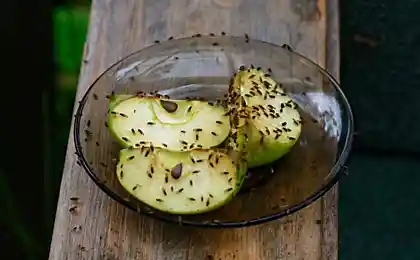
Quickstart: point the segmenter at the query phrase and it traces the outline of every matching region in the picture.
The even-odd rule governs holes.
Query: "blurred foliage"
[[[55,63],[57,68],[56,83],[56,87],[54,99],[54,126],[53,147],[51,147],[52,159],[51,171],[55,176],[51,179],[56,179],[57,176],[61,178],[66,146],[68,139],[71,117],[77,85],[78,77],[89,20],[89,5],[90,1],[72,1],[72,5],[64,5],[56,7],[53,14],[54,29]],[[55,184],[55,187],[49,187],[53,190],[58,188]]]
[[[54,60],[57,69],[56,84],[53,97],[43,98],[43,107],[44,135],[45,139],[44,144],[44,177],[44,191],[45,236],[39,237],[32,232],[31,226],[35,225],[39,226],[43,223],[30,223],[25,220],[26,216],[22,208],[17,201],[13,199],[13,193],[9,180],[0,175],[0,202],[2,206],[2,219],[6,228],[9,232],[0,232],[0,241],[13,241],[16,245],[9,249],[15,256],[4,258],[12,260],[29,259],[44,259],[48,256],[49,246],[54,220],[56,207],[69,132],[79,71],[83,52],[83,46],[85,41],[89,19],[89,13],[90,1],[82,0],[58,1],[60,5],[55,7],[52,16],[53,20]],[[53,104],[52,109],[48,105]]]
[[[83,46],[85,41],[87,30],[89,15],[89,8],[82,6],[71,7],[65,6],[55,8],[53,16],[54,29],[55,55],[56,63],[58,66],[60,73],[78,74],[80,64],[80,60],[83,54]]]
[[[85,3],[91,1],[78,1],[79,5],[64,5],[56,7],[53,14],[55,63],[57,68],[55,94],[52,101],[54,109],[50,126],[53,130],[49,143],[49,150],[45,157],[49,158],[48,165],[49,171],[45,173],[50,184],[46,188],[45,194],[48,198],[44,200],[48,206],[46,219],[51,223],[51,229],[54,220],[56,204],[58,197],[62,171],[64,163],[66,148],[69,136],[69,131],[72,117],[72,113],[77,86],[78,76],[83,52],[83,48],[86,38],[87,30],[89,19],[89,6]]]
[[[0,174],[0,202],[2,206],[1,213],[2,211],[2,220],[6,222],[4,224],[11,232],[13,237],[9,237],[5,234],[1,234],[3,239],[10,239],[16,241],[19,243],[18,247],[22,250],[19,252],[13,252],[14,255],[19,255],[19,257],[23,257],[28,260],[39,259],[38,256],[42,255],[45,249],[41,247],[42,242],[39,241],[27,231],[27,227],[28,223],[24,223],[20,210],[13,197],[10,186],[4,174]]]

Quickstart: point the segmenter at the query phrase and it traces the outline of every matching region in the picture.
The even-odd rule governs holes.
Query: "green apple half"
[[[295,144],[300,136],[301,132],[302,121],[297,106],[289,96],[285,92],[269,75],[264,73],[261,69],[250,67],[249,68],[241,67],[232,80],[230,87],[230,93],[236,93],[231,90],[236,89],[238,94],[242,97],[245,103],[247,112],[246,115],[248,125],[249,123],[248,134],[249,140],[247,158],[249,167],[254,167],[273,162],[288,153]]]
[[[164,148],[155,148],[151,146],[144,146],[127,148],[120,151],[120,157],[117,166],[117,176],[122,186],[133,196],[144,203],[158,210],[174,214],[196,214],[211,211],[224,205],[231,200],[241,187],[247,170],[247,165],[245,152],[247,143],[246,132],[246,125],[243,119],[239,118],[238,109],[230,107],[228,118],[232,125],[223,148],[201,149],[196,149],[188,151],[171,151]],[[206,126],[207,130],[211,128],[213,123],[209,122]]]
[[[159,148],[164,148],[170,151],[188,151],[194,149],[208,149],[216,146],[222,143],[227,137],[231,128],[229,118],[225,109],[221,106],[209,102],[196,100],[172,100],[161,97],[117,95],[111,98],[108,115],[108,124],[110,130],[118,141],[125,147],[141,147],[142,145],[153,146]]]

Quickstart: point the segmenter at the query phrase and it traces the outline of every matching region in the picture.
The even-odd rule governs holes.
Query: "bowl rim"
[[[256,225],[279,219],[292,214],[308,206],[319,199],[335,185],[343,175],[347,175],[347,168],[346,164],[349,158],[353,142],[354,128],[354,116],[349,102],[336,79],[325,69],[313,60],[294,50],[288,44],[279,45],[261,40],[247,38],[248,40],[268,45],[275,48],[282,48],[286,51],[288,51],[309,63],[313,66],[330,81],[339,95],[345,113],[348,119],[343,128],[347,125],[346,135],[341,153],[336,160],[328,175],[322,186],[317,189],[303,200],[298,203],[274,213],[249,220],[233,221],[193,221],[181,219],[182,217],[175,220],[174,215],[166,213],[161,215],[153,212],[139,210],[132,206],[129,202],[118,195],[114,192],[102,181],[97,177],[93,169],[90,167],[83,154],[80,139],[80,123],[83,113],[83,109],[89,94],[100,79],[120,64],[132,57],[151,48],[157,44],[164,44],[170,41],[173,42],[193,39],[195,36],[188,36],[152,44],[125,56],[112,64],[99,75],[88,88],[82,98],[78,103],[73,124],[73,138],[77,159],[88,175],[102,191],[114,200],[134,211],[143,215],[169,223],[181,225],[205,228],[237,228]],[[245,37],[233,36],[211,36],[203,35],[202,38],[231,38],[235,40],[243,40]]]

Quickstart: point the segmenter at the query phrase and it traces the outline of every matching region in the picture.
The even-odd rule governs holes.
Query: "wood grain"
[[[334,188],[322,199],[301,211],[279,221],[247,228],[224,230],[209,230],[181,227],[156,221],[128,210],[105,195],[89,178],[85,172],[77,165],[72,135],[69,140],[49,258],[53,260],[72,259],[76,260],[117,259],[163,259],[173,260],[188,259],[194,260],[205,259],[238,259],[267,260],[274,259],[307,260],[330,260],[337,259],[337,203],[338,189]],[[219,33],[223,31],[231,35],[242,35],[247,32],[250,37],[280,44],[287,43],[295,49],[321,64],[327,66],[337,77],[339,64],[338,7],[337,0],[193,0],[104,0],[93,1],[88,38],[85,47],[82,67],[76,100],[80,99],[88,87],[98,75],[110,65],[127,54],[151,44],[155,40],[166,39],[170,36],[179,37],[199,33]],[[69,212],[69,208],[75,204],[79,205],[75,213]],[[81,199],[76,203],[69,199],[75,196]]]

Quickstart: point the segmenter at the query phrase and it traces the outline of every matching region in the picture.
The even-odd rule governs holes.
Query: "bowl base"
[[[273,163],[249,169],[245,177],[245,179],[243,185],[238,193],[238,194],[242,194],[247,193],[258,188],[259,187],[264,185],[270,181],[275,174],[275,164],[276,162]]]

